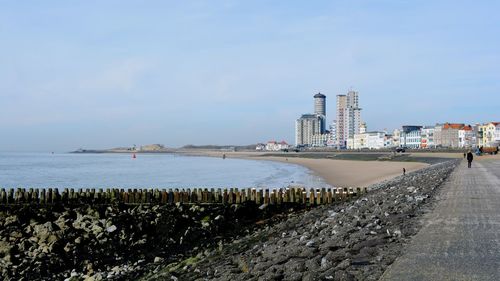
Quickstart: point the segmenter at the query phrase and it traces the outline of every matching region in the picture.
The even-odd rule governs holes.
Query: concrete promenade
[[[420,231],[403,251],[402,255],[389,267],[380,280],[500,280],[500,160],[494,159],[490,159],[482,161],[474,161],[472,168],[468,169],[465,161],[454,171],[440,193],[435,209],[423,218],[424,225]]]

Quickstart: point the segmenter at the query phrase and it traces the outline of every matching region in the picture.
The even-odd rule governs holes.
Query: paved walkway
[[[454,171],[443,187],[440,197],[435,209],[424,217],[424,226],[403,251],[402,255],[389,268],[379,280],[500,280],[500,160],[495,160],[473,161],[473,167],[469,170],[465,161]]]

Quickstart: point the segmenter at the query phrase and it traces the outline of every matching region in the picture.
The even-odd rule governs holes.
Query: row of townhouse
[[[378,131],[366,132],[366,124],[362,123],[359,133],[348,139],[347,144],[347,149],[380,149],[398,147],[403,147],[415,149],[427,149],[440,147],[445,148],[462,148],[485,147],[499,146],[500,142],[500,122],[491,122],[482,125],[478,124],[474,126],[468,125],[461,123],[445,123],[432,126],[406,125],[399,129],[394,130],[393,134]]]
[[[500,144],[500,122],[491,122],[482,125],[478,125],[477,132],[477,144],[478,146],[489,147],[499,146]]]
[[[464,148],[483,147],[498,146],[500,142],[500,122],[491,122],[482,125],[478,124],[474,126],[468,125],[461,123],[449,123],[437,124],[434,126],[417,126],[411,125],[403,126],[400,135],[400,142],[398,146],[416,149],[437,148],[435,147],[452,148]]]
[[[379,149],[395,147],[396,146],[394,136],[384,131],[367,131],[366,123],[362,123],[360,127],[359,133],[354,134],[353,138],[349,138],[346,145],[347,149]]]

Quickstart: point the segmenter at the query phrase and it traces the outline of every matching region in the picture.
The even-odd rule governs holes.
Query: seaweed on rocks
[[[243,235],[274,220],[279,220],[279,214],[300,206],[291,205],[262,207],[250,202],[238,205],[206,204],[146,205],[66,205],[59,204],[42,206],[34,204],[0,206],[0,273],[3,280],[98,280],[102,279],[135,280],[146,272],[152,271],[160,265],[186,259],[200,252],[218,247],[237,235]]]
[[[283,221],[254,231],[245,236],[234,239],[217,249],[200,254],[193,258],[163,267],[159,267],[142,278],[142,280],[378,280],[385,270],[399,255],[404,246],[421,227],[421,216],[431,209],[440,187],[458,164],[460,160],[451,160],[371,186],[369,193],[356,200],[348,202],[337,202],[331,205],[323,205],[307,211],[292,213]]]

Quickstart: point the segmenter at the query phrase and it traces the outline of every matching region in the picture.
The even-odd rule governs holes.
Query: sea
[[[329,186],[324,180],[306,168],[299,165],[269,161],[240,159],[190,156],[179,154],[137,154],[135,158],[128,154],[36,153],[0,152],[0,188],[104,188],[185,188],[246,188],[250,187],[275,189],[291,186],[301,186],[319,188]]]

